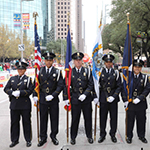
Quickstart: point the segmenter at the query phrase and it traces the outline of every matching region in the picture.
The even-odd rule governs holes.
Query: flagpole
[[[126,109],[126,122],[125,135],[125,140],[127,140],[127,129],[128,117],[127,113],[128,109]],[[127,25],[129,22],[129,17],[130,13],[129,12],[125,15],[127,15]],[[127,82],[128,82],[129,74],[129,70],[127,68],[126,72],[127,70]],[[129,99],[129,94],[128,92],[127,99],[128,101]],[[128,62],[128,64],[129,64],[129,63]],[[128,84],[129,83],[127,83],[127,84]]]
[[[67,144],[69,141],[69,110],[67,105]],[[67,92],[69,87],[70,88],[69,86],[68,88],[69,82],[69,70],[67,70],[67,81],[66,85],[67,87]],[[67,16],[68,14],[68,24],[69,24],[71,24],[70,23],[69,19],[70,15],[68,11]],[[69,25],[69,27],[70,29],[70,25]]]
[[[38,99],[36,106],[37,122],[37,133],[38,143],[39,141],[39,113],[38,115],[39,107],[39,96]],[[36,24],[36,18],[38,15],[37,11],[36,13],[35,11],[33,14],[33,18],[35,19],[34,27]],[[37,70],[37,66],[35,66],[35,79],[36,81]]]

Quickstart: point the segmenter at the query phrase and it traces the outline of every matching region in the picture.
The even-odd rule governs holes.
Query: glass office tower
[[[37,12],[39,16],[37,19],[38,32],[39,36],[42,40],[42,45],[45,46],[46,46],[47,40],[47,32],[50,30],[48,24],[49,20],[48,16],[50,9],[49,11],[50,6],[48,6],[48,0],[38,0],[30,1],[20,0],[0,0],[0,25],[5,24],[3,25],[8,25],[10,31],[11,30],[16,30],[20,35],[20,27],[15,24],[17,22],[14,22],[14,15],[16,14],[20,14],[20,8],[22,2],[22,12],[23,13],[29,13],[30,15],[29,22],[27,23],[28,25],[28,29],[22,31],[33,41],[34,41],[34,23],[33,12]]]

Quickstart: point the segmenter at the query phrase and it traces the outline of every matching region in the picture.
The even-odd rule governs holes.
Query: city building
[[[38,33],[41,40],[42,38],[42,45],[45,46],[46,46],[47,42],[47,36],[48,30],[49,32],[51,28],[51,24],[49,24],[50,19],[49,14],[50,8],[50,1],[53,1],[51,0],[0,0],[0,25],[2,25],[3,24],[8,26],[9,28],[9,30],[16,30],[20,35],[20,28],[21,20],[20,16],[21,10],[21,6],[22,4],[22,9],[23,33],[29,38],[33,41],[34,41],[34,23],[33,12],[37,12],[39,17],[37,17],[37,21]]]
[[[56,24],[56,40],[59,39],[66,39],[67,35],[67,30],[68,16],[68,12],[70,16],[69,21],[70,19],[70,25],[71,37],[73,41],[73,37],[72,22],[72,4],[71,6],[72,0],[56,0],[56,16],[55,18],[56,22],[55,20]]]

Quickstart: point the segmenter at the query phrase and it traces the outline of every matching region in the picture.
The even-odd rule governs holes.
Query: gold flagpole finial
[[[127,20],[129,23],[129,17],[130,13],[129,12],[125,15],[127,15]]]
[[[68,25],[70,21],[70,12],[67,13],[68,17],[67,19],[68,21]]]
[[[33,17],[35,20],[35,24],[36,22],[36,18],[38,15],[38,13],[37,12],[33,12]]]

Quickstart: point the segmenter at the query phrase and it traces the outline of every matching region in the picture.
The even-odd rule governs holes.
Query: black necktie
[[[135,75],[135,79],[137,79],[137,75]]]
[[[110,70],[109,68],[107,73],[109,74],[109,70]]]
[[[46,73],[48,77],[49,73],[49,67],[47,70],[47,73]]]

